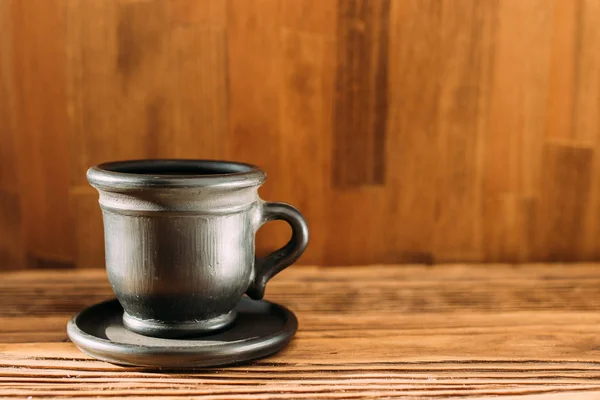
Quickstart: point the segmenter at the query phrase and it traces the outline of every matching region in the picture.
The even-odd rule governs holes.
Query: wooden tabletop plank
[[[66,338],[65,325],[71,316],[86,306],[113,297],[103,270],[51,271],[20,271],[0,274],[0,398],[80,398],[119,397],[136,398],[205,396],[216,399],[235,397],[245,399],[273,398],[456,397],[524,396],[532,399],[551,398],[600,399],[600,264],[540,265],[484,265],[320,267],[297,267],[283,273],[268,286],[267,297],[288,307],[298,315],[300,330],[290,345],[278,354],[252,363],[230,367],[179,372],[126,368],[94,360],[83,354]]]

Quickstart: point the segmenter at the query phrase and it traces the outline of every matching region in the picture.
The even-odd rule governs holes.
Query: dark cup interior
[[[170,176],[176,175],[183,176],[187,175],[198,176],[223,175],[249,172],[253,170],[251,166],[242,164],[218,161],[172,160],[141,160],[137,161],[122,162],[106,164],[102,166],[104,170],[108,171],[131,174],[161,176],[161,175]]]

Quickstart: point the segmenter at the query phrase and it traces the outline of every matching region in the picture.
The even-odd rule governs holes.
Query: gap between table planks
[[[600,399],[600,264],[539,264],[534,265],[495,265],[375,266],[330,268],[310,267],[293,267],[273,280],[268,287],[267,298],[288,306],[299,318],[300,330],[288,348],[270,358],[231,367],[179,372],[157,371],[121,367],[91,359],[76,349],[66,338],[65,324],[72,315],[87,306],[113,296],[103,270],[41,271],[20,271],[0,274],[0,398],[78,398],[117,397],[136,398],[204,396],[209,399],[318,398],[477,397]]]

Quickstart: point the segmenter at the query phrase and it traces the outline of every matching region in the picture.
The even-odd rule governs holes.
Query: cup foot
[[[126,328],[133,332],[146,336],[162,338],[177,338],[193,336],[197,336],[214,332],[226,328],[235,321],[237,311],[233,310],[228,313],[218,317],[207,320],[188,322],[165,322],[153,320],[142,320],[131,316],[125,312],[123,314],[123,323]]]

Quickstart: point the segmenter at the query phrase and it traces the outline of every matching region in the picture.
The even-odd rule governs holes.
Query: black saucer
[[[77,347],[85,353],[95,358],[117,364],[124,365],[174,369],[215,366],[237,363],[263,357],[276,352],[286,346],[296,332],[298,324],[295,315],[285,307],[263,300],[256,302],[244,296],[236,308],[237,318],[231,327],[223,331],[196,338],[176,339],[153,338],[131,332],[124,327],[122,318],[123,309],[116,299],[94,305],[86,309],[74,317],[67,325],[68,336]]]

